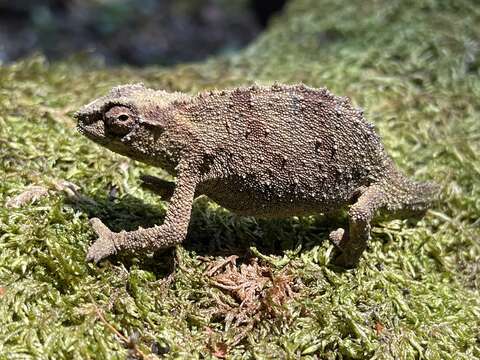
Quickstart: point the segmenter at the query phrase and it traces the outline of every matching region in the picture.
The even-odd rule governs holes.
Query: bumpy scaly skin
[[[347,98],[333,96],[327,89],[315,89],[302,85],[274,85],[269,87],[257,86],[204,93],[191,97],[185,94],[151,90],[137,84],[116,87],[107,95],[83,107],[76,115],[80,132],[109,149],[137,160],[163,168],[178,178],[175,184],[150,176],[143,177],[144,186],[171,201],[163,225],[129,232],[112,233],[99,219],[92,219],[92,225],[100,237],[89,249],[86,259],[96,261],[122,250],[154,250],[169,247],[182,242],[186,235],[194,196],[204,195],[237,214],[250,216],[277,217],[332,212],[349,205],[349,228],[332,231],[329,238],[338,246],[337,263],[350,268],[356,264],[370,236],[370,222],[380,212],[401,216],[425,212],[436,192],[436,186],[429,183],[416,183],[406,178],[396,169],[371,125],[365,121],[362,111],[353,107]]]

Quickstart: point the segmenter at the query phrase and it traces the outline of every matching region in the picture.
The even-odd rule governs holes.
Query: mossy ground
[[[171,69],[107,69],[77,60],[49,64],[38,57],[0,68],[0,203],[4,204],[33,184],[54,189],[57,182],[65,179],[80,186],[79,192],[93,201],[70,200],[63,192],[52,191],[50,196],[18,208],[0,207],[0,359],[30,358],[124,358],[129,353],[124,344],[98,316],[100,310],[109,324],[126,336],[138,330],[137,347],[146,354],[155,340],[168,358],[207,358],[226,354],[230,358],[286,358],[467,359],[480,358],[480,110],[480,10],[473,0],[375,1],[293,0],[257,41],[240,53]],[[370,246],[357,269],[343,272],[329,264],[330,245],[326,235],[336,224],[313,218],[268,221],[239,218],[204,200],[197,202],[187,244],[177,250],[151,256],[120,256],[98,266],[84,263],[86,247],[95,237],[86,220],[98,215],[114,230],[147,226],[160,221],[166,205],[139,187],[138,177],[141,172],[165,174],[111,153],[80,136],[70,115],[84,103],[120,83],[143,81],[149,86],[193,92],[254,82],[269,83],[276,81],[329,87],[335,94],[347,95],[365,109],[366,117],[376,125],[390,154],[404,171],[419,179],[432,179],[442,185],[442,200],[415,226],[399,219],[375,225]],[[250,263],[249,257],[257,257],[275,276],[287,271],[296,295],[274,312],[256,313],[257,318],[235,326],[218,314],[219,298],[235,307],[237,301],[204,274],[212,262],[234,254],[241,256],[237,263]],[[254,245],[262,255],[248,249]]]

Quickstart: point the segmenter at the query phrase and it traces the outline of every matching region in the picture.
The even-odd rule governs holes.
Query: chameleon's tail
[[[385,187],[387,192],[387,206],[391,211],[402,214],[405,216],[423,215],[429,207],[430,208],[433,203],[438,200],[440,193],[440,186],[433,182],[420,182],[414,181],[408,178],[396,168],[393,168],[390,173],[390,177],[386,179],[387,183]]]

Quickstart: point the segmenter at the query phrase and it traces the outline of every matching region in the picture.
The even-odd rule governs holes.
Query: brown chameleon
[[[348,206],[349,227],[330,232],[330,238],[337,247],[336,263],[346,267],[356,266],[369,238],[372,219],[380,213],[403,217],[424,213],[437,193],[437,186],[431,183],[420,183],[407,179],[395,166],[385,150],[372,125],[364,120],[362,109],[354,108],[348,98],[335,96],[326,89],[309,88],[303,84],[241,87],[229,90],[204,92],[196,96],[147,88],[140,84],[115,87],[106,95],[85,106],[75,114],[80,132],[108,149],[142,162],[164,169],[177,178],[175,183],[150,176],[143,177],[144,185],[170,201],[163,225],[132,231],[111,232],[99,219],[92,219],[91,224],[99,237],[88,250],[87,259],[95,262],[123,250],[136,251],[161,249],[180,244],[186,237],[194,197],[205,195],[220,205],[239,215],[273,218],[323,213],[328,215]]]

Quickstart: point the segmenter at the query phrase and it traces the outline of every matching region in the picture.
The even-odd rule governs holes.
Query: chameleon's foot
[[[332,231],[329,236],[330,241],[336,246],[336,250],[333,257],[333,263],[338,266],[346,268],[354,268],[358,263],[360,257],[363,251],[363,248],[358,250],[350,240],[349,235],[343,228],[339,228],[339,229]]]
[[[86,260],[91,262],[97,263],[101,260],[111,255],[114,255],[117,251],[115,244],[115,237],[119,236],[120,234],[111,231],[108,227],[104,225],[100,219],[96,218],[93,218],[89,221],[92,227],[99,237],[89,248],[87,253]]]

